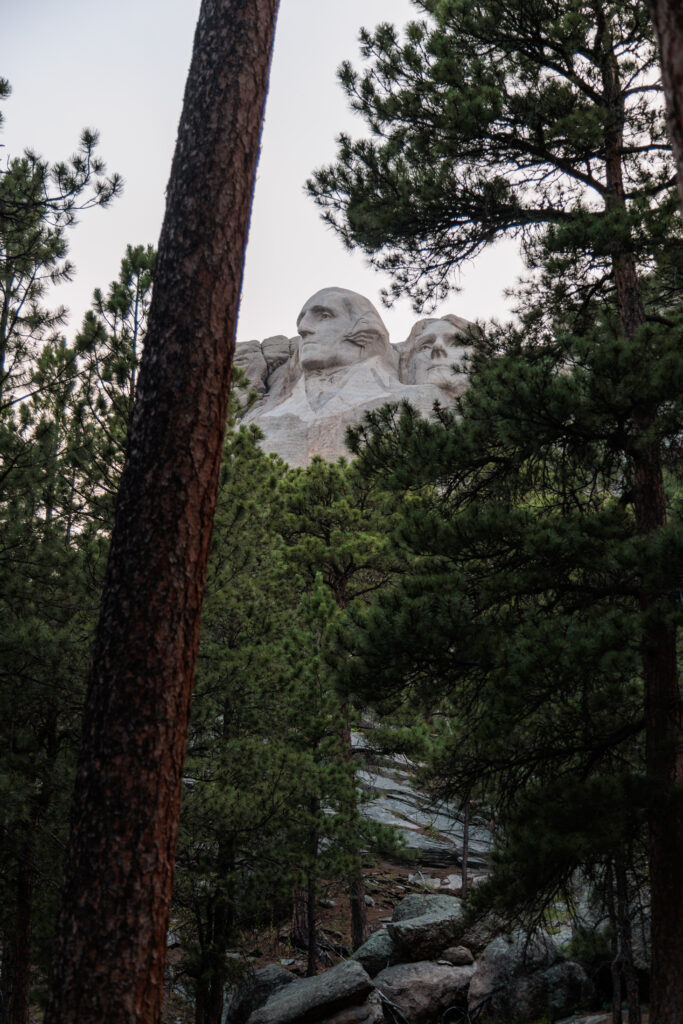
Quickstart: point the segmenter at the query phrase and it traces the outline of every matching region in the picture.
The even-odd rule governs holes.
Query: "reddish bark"
[[[127,462],[121,483],[100,619],[94,647],[57,938],[51,999],[45,1024],[121,1024],[159,1021],[183,762],[209,545],[224,432],[242,268],[278,0],[203,0],[168,190],[145,353],[142,361]]]
[[[353,950],[360,948],[364,943],[368,936],[367,909],[365,901],[366,895],[365,886],[359,865],[357,877],[350,882],[349,893],[351,916],[351,945]]]
[[[649,857],[652,922],[650,1024],[679,1024],[683,1019],[683,973],[680,968],[683,945],[683,813],[681,807],[683,776],[683,740],[675,629],[668,623],[662,604],[665,597],[643,579],[639,596],[643,616],[642,659],[645,700],[646,768],[653,795],[649,813]],[[634,509],[637,531],[646,541],[667,525],[667,515],[660,447],[652,437],[656,409],[634,418],[631,434],[631,457],[634,479]],[[622,162],[623,140],[623,99],[617,61],[610,47],[604,48],[607,55],[602,71],[604,91],[614,116],[605,137],[606,208],[625,211],[626,204]],[[633,254],[623,242],[616,242],[611,256],[620,324],[626,338],[633,340],[646,322],[638,271]]]
[[[680,0],[650,0],[651,13],[659,45],[662,71],[662,79],[666,103],[668,123],[677,170],[677,180],[680,205],[683,212],[683,5]]]

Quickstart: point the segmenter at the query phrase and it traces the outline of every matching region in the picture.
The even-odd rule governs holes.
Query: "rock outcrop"
[[[390,403],[408,401],[426,416],[432,411],[435,403],[450,404],[466,385],[466,375],[460,366],[479,333],[477,326],[453,315],[419,320],[404,343],[392,346],[385,326],[372,302],[357,293],[341,288],[325,288],[311,297],[304,305],[297,320],[298,337],[280,336],[237,344],[234,363],[246,372],[260,399],[244,416],[245,423],[255,423],[264,432],[264,450],[278,454],[293,466],[304,466],[316,454],[332,461],[348,452],[344,442],[347,427],[357,424],[366,412]]]
[[[396,829],[405,847],[406,853],[421,867],[444,868],[461,866],[464,832],[464,816],[454,804],[442,800],[436,801],[416,785],[414,779],[416,767],[402,755],[377,754],[372,747],[372,729],[367,733],[354,733],[352,739],[355,757],[363,766],[358,773],[358,780],[365,797],[360,806],[361,813],[371,820]],[[468,864],[471,872],[486,868],[492,844],[491,833],[482,820],[476,817],[470,822]],[[454,877],[451,884],[443,886],[457,892],[460,887],[460,881]],[[438,880],[438,888],[444,884]]]

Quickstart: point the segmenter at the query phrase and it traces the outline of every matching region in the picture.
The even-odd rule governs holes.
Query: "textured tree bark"
[[[680,0],[650,0],[650,8],[659,46],[668,123],[677,170],[677,181],[680,206],[683,213],[683,5]]]
[[[202,0],[168,192],[146,346],[142,362],[128,455],[119,495],[100,618],[94,646],[65,873],[47,1024],[121,1024],[159,1021],[168,923],[187,723],[196,656],[200,614],[224,433],[241,277],[278,0]]]
[[[649,810],[649,861],[652,911],[650,993],[650,1024],[679,1024],[683,1019],[683,974],[680,961],[683,944],[683,721],[678,671],[675,628],[669,624],[664,606],[665,596],[643,578],[638,599],[643,616],[642,661],[645,702],[646,769],[653,796]],[[646,542],[667,525],[667,514],[660,446],[654,435],[655,410],[634,417],[631,433],[631,458],[634,481],[634,512],[638,532]],[[622,161],[623,137],[623,104],[616,60],[610,55],[603,69],[604,90],[614,117],[606,136],[606,157],[607,209],[626,208]],[[637,267],[633,255],[619,242],[611,255],[619,316],[624,336],[631,341],[646,322]]]
[[[34,873],[32,838],[28,835],[20,845],[13,911],[10,924],[6,931],[2,948],[2,974],[0,982],[0,1023],[5,1024],[28,1024],[31,958],[32,912]]]
[[[354,951],[362,946],[367,938],[367,910],[365,901],[366,891],[359,862],[357,877],[350,882],[349,893],[351,916],[351,946]]]

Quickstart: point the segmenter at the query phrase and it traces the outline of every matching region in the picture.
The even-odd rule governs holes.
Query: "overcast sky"
[[[71,237],[71,257],[78,268],[74,282],[58,293],[72,313],[67,334],[78,327],[96,286],[104,288],[115,278],[126,244],[156,244],[163,215],[164,199],[200,0],[119,0],[115,5],[89,0],[23,0],[4,11],[0,74],[10,80],[13,95],[4,103],[3,160],[30,147],[49,160],[63,159],[74,151],[81,129],[92,126],[101,133],[100,155],[125,178],[125,193],[109,209],[85,212]],[[386,20],[401,26],[417,13],[409,0],[282,0],[255,196],[237,340],[296,333],[296,317],[305,300],[318,289],[334,285],[353,289],[371,298],[380,309],[394,343],[404,339],[416,317],[406,300],[389,311],[381,309],[379,293],[386,280],[368,266],[361,254],[346,252],[337,236],[321,222],[316,206],[304,193],[303,184],[313,169],[334,159],[337,133],[363,134],[363,122],[349,111],[334,72],[344,58],[358,64],[358,30]],[[505,315],[504,287],[513,285],[520,268],[512,245],[500,245],[468,268],[461,281],[462,289],[439,308],[471,319]]]

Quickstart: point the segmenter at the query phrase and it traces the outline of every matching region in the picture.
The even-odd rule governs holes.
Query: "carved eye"
[[[332,316],[332,314],[326,311],[321,311],[319,315],[319,319],[324,320],[330,319]]]

